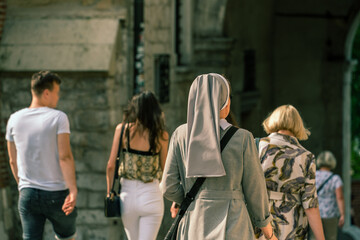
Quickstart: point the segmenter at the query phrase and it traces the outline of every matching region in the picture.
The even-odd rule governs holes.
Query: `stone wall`
[[[6,0],[1,0],[0,3],[0,39],[1,41],[1,37],[2,35],[3,29],[6,13]]]
[[[6,143],[4,131],[4,127],[6,123],[0,120],[0,181],[0,190],[2,194],[0,198],[0,235],[2,239],[6,240],[10,238],[15,237],[15,234],[10,234],[17,231],[14,231],[13,216],[12,209],[7,208],[10,200],[12,199],[8,197],[10,186],[9,188],[11,178],[9,166],[8,161],[6,154]],[[0,0],[0,40],[1,42],[6,12],[6,0]],[[1,95],[1,86],[0,88],[0,97]],[[0,109],[2,107],[0,102]]]
[[[58,105],[58,109],[64,111],[69,117],[71,132],[71,145],[76,165],[76,175],[79,192],[77,203],[78,211],[77,227],[78,229],[78,239],[110,239],[108,235],[110,230],[114,226],[118,228],[117,234],[120,238],[121,232],[120,222],[109,221],[105,218],[103,212],[103,199],[106,193],[106,184],[105,171],[113,136],[114,124],[111,120],[110,113],[115,110],[112,109],[109,98],[109,79],[100,74],[83,74],[59,73],[63,80],[61,87],[61,98]],[[8,116],[15,111],[28,106],[31,100],[30,89],[30,74],[25,74],[16,77],[2,74],[2,93],[1,102],[3,107],[1,112],[2,116]],[[45,239],[52,239],[53,231],[50,225],[47,225],[46,230]],[[16,204],[14,198],[13,210],[17,213]],[[14,196],[16,196],[16,187],[13,183],[13,188]],[[119,83],[115,87],[119,89],[124,86]],[[117,119],[120,119],[121,114],[118,110]],[[115,106],[120,109],[120,101]]]
[[[173,31],[172,27],[174,22],[173,7],[172,1],[167,1],[157,0],[159,1],[144,0],[144,41],[145,55],[144,59],[145,83],[145,88],[155,92],[155,74],[154,70],[155,56],[159,54],[168,54],[171,56],[170,65],[171,76],[173,77],[174,62],[173,47]],[[177,117],[176,113],[172,113],[168,112],[169,104],[163,104],[162,107],[166,114],[167,126],[173,126],[176,121]],[[172,103],[177,94],[170,94],[170,102]],[[175,87],[172,82],[169,87],[172,89]]]
[[[56,72],[60,75],[63,80],[61,87],[61,97],[57,108],[63,111],[69,116],[71,132],[70,139],[76,166],[77,183],[79,192],[77,202],[78,211],[77,226],[77,235],[79,240],[114,239],[125,239],[121,220],[109,220],[104,217],[103,208],[103,200],[106,193],[106,166],[116,125],[121,121],[123,108],[132,94],[132,83],[129,76],[130,56],[129,46],[131,42],[129,33],[131,24],[127,18],[127,0],[85,0],[53,1],[39,0],[37,1],[12,1],[9,11],[11,20],[36,20],[45,18],[56,21],[61,20],[67,21],[73,20],[114,20],[119,23],[118,30],[113,43],[113,52],[110,59],[104,59],[110,63],[109,69],[80,69],[72,68],[67,71],[63,69]],[[31,101],[30,88],[31,75],[38,70],[46,69],[46,61],[42,61],[42,65],[32,71],[21,69],[14,71],[1,70],[0,75],[0,110],[1,132],[3,137],[6,122],[10,114],[24,107],[28,107]],[[21,227],[17,207],[18,192],[16,184],[11,176],[10,188],[10,208],[13,216],[14,226],[18,227],[13,232],[15,236],[8,239],[21,239]],[[105,36],[96,36],[96,39],[82,39],[74,44],[99,44]],[[54,235],[51,225],[47,222],[44,239],[54,239]],[[3,229],[4,224],[0,218],[0,239],[7,239]],[[75,33],[75,38],[71,32],[62,32],[69,39],[77,39],[80,35]],[[57,33],[61,33],[62,27],[58,26]],[[51,40],[44,44],[51,46]],[[1,218],[4,215],[0,206]],[[93,59],[87,60],[94,63]]]

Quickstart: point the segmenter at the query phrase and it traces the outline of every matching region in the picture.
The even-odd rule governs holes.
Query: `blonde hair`
[[[320,153],[317,159],[316,164],[318,168],[325,167],[331,168],[329,169],[332,170],[336,167],[336,159],[332,152],[328,151],[324,151]]]
[[[291,105],[282,105],[274,110],[263,122],[262,124],[265,131],[268,134],[282,130],[287,130],[293,133],[296,138],[300,140],[306,140],[310,134],[311,134],[309,130],[305,128],[303,121],[299,113],[296,108]]]

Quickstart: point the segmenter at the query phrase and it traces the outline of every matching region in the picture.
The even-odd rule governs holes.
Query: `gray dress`
[[[177,239],[189,239],[193,240],[208,239],[255,239],[253,228],[251,221],[258,227],[264,227],[272,220],[268,207],[268,199],[266,189],[264,176],[257,153],[252,134],[244,129],[239,129],[234,135],[225,148],[222,153],[222,159],[227,176],[219,177],[210,177],[206,179],[199,192],[195,200],[192,202],[179,225]],[[171,139],[162,181],[160,187],[165,197],[171,201],[181,203],[184,198],[185,193],[187,193],[195,182],[196,178],[185,178],[185,170],[184,161],[186,153],[186,123],[177,128],[173,134]],[[221,129],[221,138],[225,132]]]

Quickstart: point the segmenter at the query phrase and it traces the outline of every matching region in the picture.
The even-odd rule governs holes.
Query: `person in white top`
[[[70,145],[70,131],[69,122],[66,114],[56,109],[59,98],[61,80],[58,75],[49,71],[40,71],[32,76],[31,85],[32,101],[29,107],[15,112],[10,117],[6,129],[6,136],[10,165],[14,178],[18,184],[19,194],[19,210],[23,231],[23,240],[35,240],[43,238],[45,220],[47,219],[52,223],[56,239],[75,239],[76,229],[75,223],[77,215],[76,206],[77,192],[75,170],[75,164]]]

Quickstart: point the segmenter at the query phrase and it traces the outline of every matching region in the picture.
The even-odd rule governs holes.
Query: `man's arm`
[[[11,141],[7,141],[7,145],[9,158],[9,163],[14,177],[17,183],[19,183],[18,173],[17,160],[17,152],[15,143]]]
[[[66,133],[57,135],[58,141],[58,145],[59,159],[60,165],[64,179],[68,188],[70,192],[65,201],[62,208],[66,215],[69,215],[73,211],[76,204],[77,192],[76,180],[75,171],[75,164],[70,145],[70,134]]]

